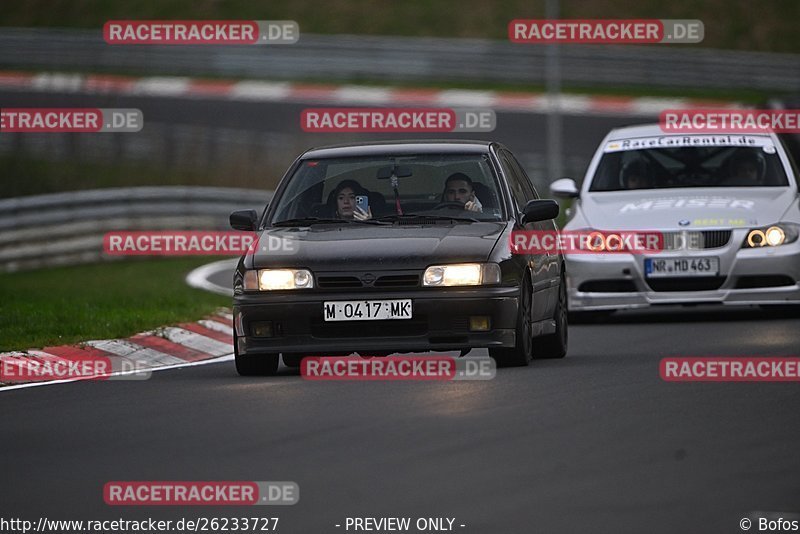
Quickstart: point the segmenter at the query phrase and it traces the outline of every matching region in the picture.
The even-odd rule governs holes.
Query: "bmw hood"
[[[495,245],[507,226],[505,222],[482,222],[467,224],[393,225],[381,226],[356,224],[346,225],[317,225],[300,228],[271,228],[262,232],[259,239],[258,248],[253,258],[255,268],[294,267],[305,267],[313,270],[338,271],[369,269],[422,269],[432,264],[474,261],[486,261]]]
[[[570,223],[569,229],[577,229],[580,225],[603,230],[636,230],[705,227],[725,228],[759,226],[778,222],[795,200],[794,191],[788,187],[772,187],[768,188],[731,188],[673,189],[638,191],[588,193],[581,197],[580,216]]]

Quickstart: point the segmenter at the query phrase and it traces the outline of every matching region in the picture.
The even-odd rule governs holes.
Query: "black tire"
[[[576,324],[584,324],[601,323],[611,318],[615,310],[595,310],[591,311],[582,311],[578,312],[574,311],[569,311],[568,316],[568,322]]]
[[[532,358],[532,330],[531,323],[532,291],[529,279],[526,275],[520,293],[520,304],[518,307],[518,314],[516,328],[516,346],[512,348],[507,347],[489,348],[489,355],[495,360],[497,368],[506,367],[515,367],[528,366]]]
[[[240,376],[271,376],[277,373],[279,361],[279,353],[269,353],[250,355],[243,355],[239,354],[238,349],[237,337],[234,332],[234,351],[236,370]]]
[[[568,316],[566,286],[563,276],[561,277],[559,288],[559,296],[554,313],[554,319],[556,323],[556,332],[537,339],[534,345],[533,356],[534,359],[558,359],[566,356],[568,347]]]
[[[283,362],[286,367],[293,368],[299,368],[302,360],[304,356],[302,353],[283,353],[282,356]]]

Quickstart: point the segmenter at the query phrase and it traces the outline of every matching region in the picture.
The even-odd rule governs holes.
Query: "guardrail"
[[[106,232],[117,230],[229,230],[228,219],[230,212],[241,209],[255,209],[260,212],[272,196],[272,191],[233,188],[164,186],[88,190],[0,200],[0,272],[11,272],[51,266],[67,265],[111,259],[103,254],[103,237]]]
[[[544,84],[546,46],[514,44],[503,40],[302,34],[297,44],[275,48],[256,46],[110,46],[103,41],[101,30],[79,30],[24,28],[3,28],[0,33],[0,65],[7,68],[126,72],[135,71],[147,74],[207,75],[272,79],[357,80],[361,79],[391,82],[469,81]],[[682,45],[616,46],[580,45],[561,45],[560,50],[562,83],[579,86],[625,86],[699,88],[735,88],[771,91],[800,91],[800,55],[695,48]]]

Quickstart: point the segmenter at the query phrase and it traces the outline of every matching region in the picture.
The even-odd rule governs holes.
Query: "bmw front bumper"
[[[742,250],[741,246],[747,231],[737,228],[727,246],[717,249],[664,251],[654,255],[609,253],[605,254],[571,254],[567,256],[567,271],[569,310],[577,311],[628,309],[641,308],[657,304],[717,303],[731,305],[775,304],[800,304],[800,241],[775,247],[767,247]],[[646,258],[680,258],[719,257],[719,277],[704,277],[646,278],[644,265]]]

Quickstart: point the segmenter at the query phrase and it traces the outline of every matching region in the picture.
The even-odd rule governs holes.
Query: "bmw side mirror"
[[[554,219],[559,215],[559,204],[554,200],[547,199],[545,200],[532,200],[527,203],[523,210],[521,220],[521,224],[544,221]]]
[[[255,231],[258,219],[258,216],[256,210],[248,210],[236,211],[231,213],[229,219],[230,225],[233,229],[245,231]]]
[[[553,196],[560,198],[579,198],[579,190],[574,180],[567,178],[563,178],[553,182],[550,186],[550,190]]]

